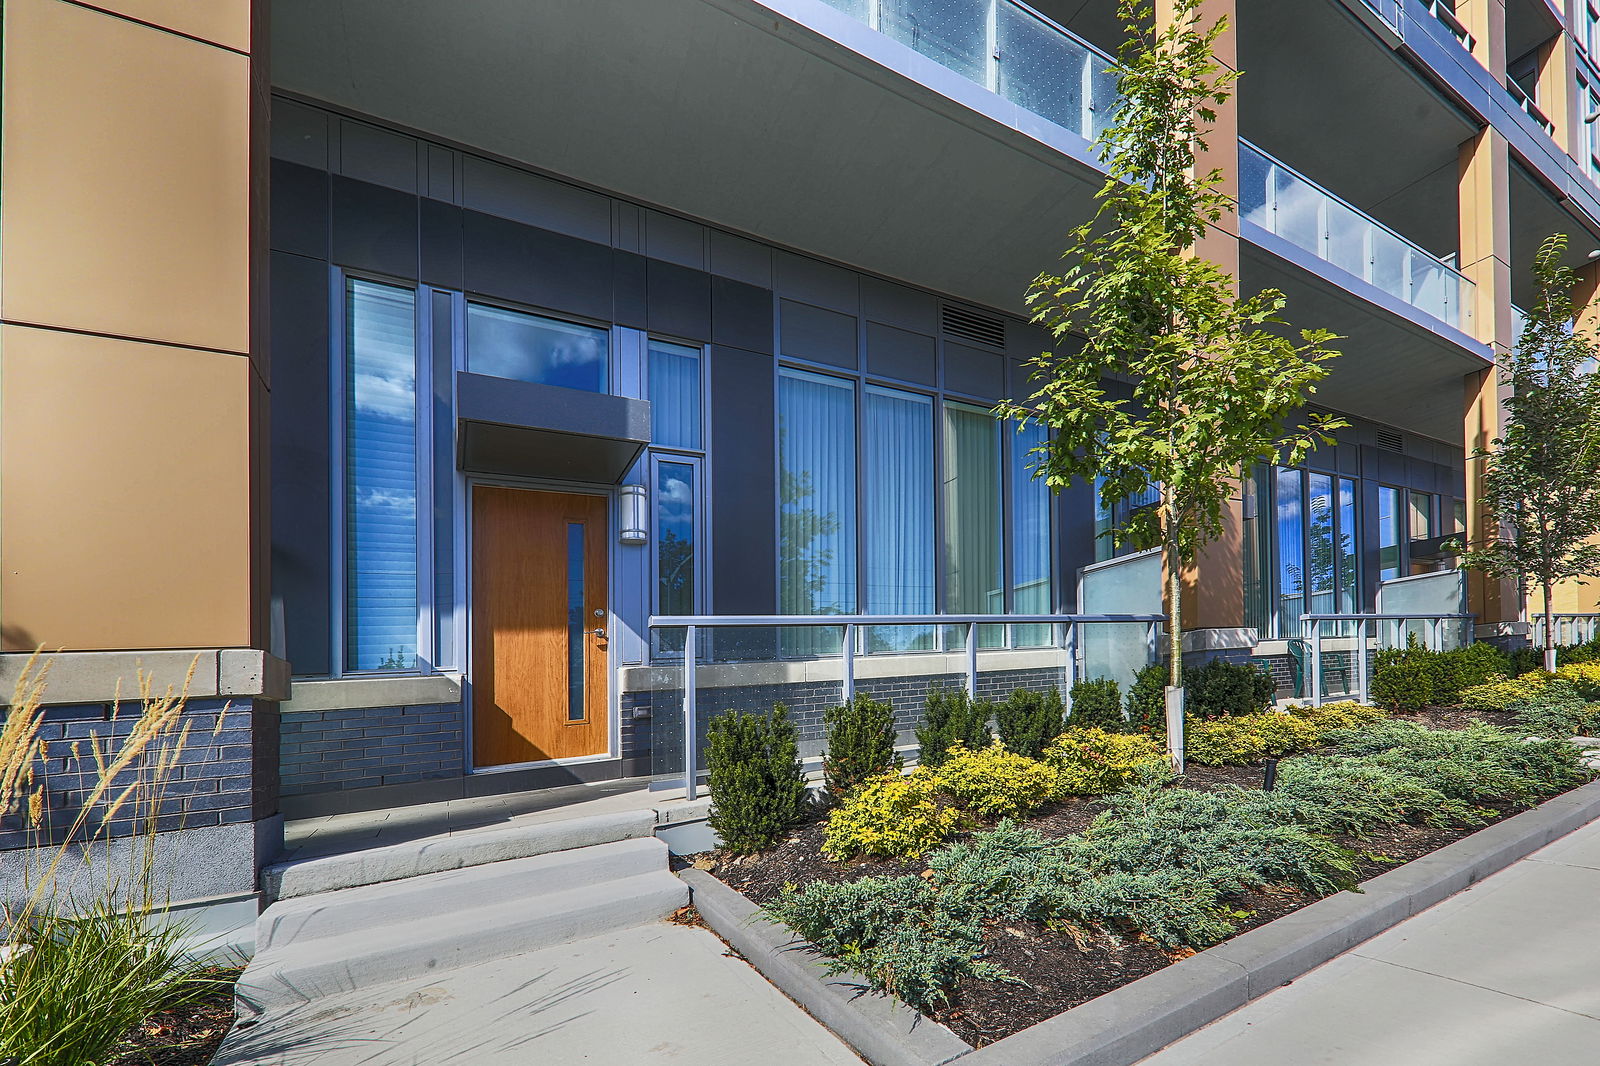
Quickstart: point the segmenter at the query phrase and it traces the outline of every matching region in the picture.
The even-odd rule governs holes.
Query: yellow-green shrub
[[[1096,795],[1117,791],[1134,779],[1148,775],[1159,777],[1171,774],[1170,764],[1161,743],[1147,735],[1110,733],[1097,728],[1085,727],[1067,730],[1046,748],[1043,759],[1058,772],[1057,787],[1061,795]]]
[[[1010,752],[997,738],[988,748],[972,752],[959,743],[952,745],[946,760],[936,771],[936,785],[958,808],[982,815],[995,817],[1025,814],[1064,794],[1060,790],[1061,772],[1047,763]]]
[[[1351,701],[1340,701],[1316,707],[1309,705],[1291,705],[1286,709],[1289,714],[1313,724],[1320,734],[1340,729],[1358,728],[1387,717],[1387,712],[1380,708]]]
[[[1270,711],[1252,715],[1227,717],[1208,721],[1188,719],[1185,725],[1185,753],[1188,760],[1204,765],[1244,764],[1316,748],[1320,741],[1319,725],[1304,717]]]
[[[1575,685],[1581,697],[1586,700],[1600,700],[1600,662],[1589,661],[1558,666],[1554,676],[1559,679],[1570,681]]]
[[[824,834],[823,853],[838,862],[861,854],[882,857],[908,857],[919,855],[944,840],[960,823],[959,811],[939,801],[936,772],[920,767],[907,775],[889,773],[872,778],[830,815]]]
[[[1542,671],[1531,671],[1516,678],[1497,678],[1483,684],[1464,689],[1461,693],[1462,706],[1470,710],[1505,710],[1514,704],[1521,703],[1538,696],[1548,684],[1553,676]]]

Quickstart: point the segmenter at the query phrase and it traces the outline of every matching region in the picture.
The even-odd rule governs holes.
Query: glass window
[[[594,392],[607,391],[609,351],[608,333],[602,329],[488,305],[468,304],[467,320],[467,369],[472,373]]]
[[[692,615],[697,608],[696,513],[696,467],[691,463],[662,459],[655,464],[653,531],[654,535],[656,588],[654,613],[664,615]],[[683,631],[673,630],[656,632],[658,651],[679,653],[683,645]]]
[[[850,381],[785,368],[779,371],[778,394],[780,474],[779,595],[782,614],[856,613],[855,390]],[[829,642],[837,650],[837,634],[792,630],[785,634],[785,649],[793,654],[823,653]]]
[[[984,408],[951,402],[944,405],[943,472],[945,611],[957,614],[1003,614],[1001,470],[1000,423]],[[1003,636],[996,627],[984,627],[979,639],[982,646],[998,646]]]
[[[1042,457],[1031,452],[1047,443],[1047,430],[1035,423],[1019,428],[1012,437],[1011,500],[1012,614],[1050,614],[1052,597],[1051,538],[1051,491],[1045,479],[1033,477],[1034,468]],[[1050,643],[1049,626],[1013,626],[1013,644],[1017,646],[1040,646]]]
[[[1276,538],[1278,562],[1278,631],[1280,636],[1296,636],[1301,630],[1300,616],[1304,611],[1304,521],[1301,478],[1300,470],[1276,467],[1274,473],[1275,488]]]
[[[1270,602],[1271,563],[1272,555],[1271,535],[1273,526],[1264,502],[1271,499],[1271,467],[1258,466],[1242,481],[1243,540],[1244,623],[1264,638],[1270,635],[1272,606]]]
[[[985,83],[988,64],[988,22],[991,0],[880,0],[878,29],[944,66],[980,84]]]
[[[1160,502],[1160,486],[1148,485],[1144,490],[1119,500],[1109,509],[1102,501],[1102,490],[1106,479],[1098,475],[1094,481],[1096,524],[1095,554],[1097,562],[1133,553],[1138,550],[1131,544],[1117,542],[1117,534],[1125,529],[1128,521],[1136,512],[1158,506]]]
[[[354,671],[409,670],[416,667],[418,626],[415,294],[412,290],[351,278],[346,289],[345,413],[346,669]]]
[[[702,447],[701,408],[701,349],[651,340],[648,353],[649,385],[653,444],[663,447],[698,450]]]
[[[1409,494],[1409,530],[1412,541],[1426,539],[1434,535],[1433,510],[1433,495],[1412,490]]]
[[[901,391],[869,386],[865,391],[864,449],[865,612],[873,614],[927,614],[935,611],[934,488],[932,399]],[[933,645],[930,628],[875,627],[866,633],[867,651],[902,651],[928,649]]]
[[[1334,478],[1326,474],[1311,473],[1308,478],[1308,505],[1307,572],[1309,588],[1310,613],[1332,613],[1334,609],[1334,595],[1338,562],[1335,524],[1337,519],[1333,493]]]
[[[568,522],[567,527],[567,591],[568,707],[568,722],[580,722],[586,720],[585,675],[586,656],[585,577],[586,572],[585,553],[586,525],[580,522]]]
[[[1401,510],[1400,489],[1380,485],[1378,490],[1379,518],[1379,550],[1380,582],[1400,577],[1401,547],[1404,537],[1403,526],[1404,517]]]
[[[1338,483],[1338,522],[1337,526],[1338,610],[1347,613],[1359,611],[1362,598],[1359,580],[1360,555],[1359,550],[1360,538],[1357,517],[1357,485],[1353,479],[1339,478]]]

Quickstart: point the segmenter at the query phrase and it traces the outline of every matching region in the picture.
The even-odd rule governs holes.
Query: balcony
[[[1470,333],[1474,283],[1447,264],[1247,142],[1240,141],[1240,217],[1292,243],[1298,247],[1459,330]]]

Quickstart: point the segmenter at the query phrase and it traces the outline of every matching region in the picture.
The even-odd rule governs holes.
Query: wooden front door
[[[474,766],[489,767],[602,754],[608,751],[607,587],[607,501],[604,497],[491,486],[473,487],[472,584],[472,694]]]

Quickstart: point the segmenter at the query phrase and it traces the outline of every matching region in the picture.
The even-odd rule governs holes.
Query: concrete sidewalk
[[[861,1061],[842,1042],[775,989],[743,960],[729,956],[723,943],[704,929],[657,923],[433,975],[319,999],[300,1008],[271,1015],[255,1026],[231,1033],[212,1066],[522,1066],[527,1063],[606,1064],[694,1063],[702,1066],[859,1066]]]
[[[1146,1059],[1142,1066],[1511,1066],[1589,1066],[1600,1061],[1600,821],[1577,830],[1493,876]]]

